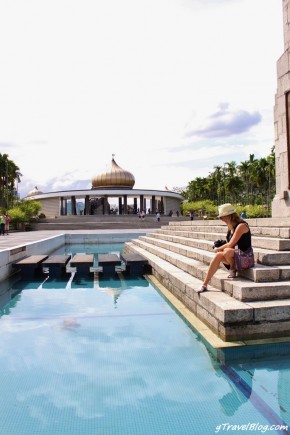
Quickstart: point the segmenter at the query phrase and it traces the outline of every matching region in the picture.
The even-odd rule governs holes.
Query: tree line
[[[8,209],[14,202],[17,197],[17,186],[20,181],[22,175],[19,168],[13,161],[9,159],[9,154],[0,154],[0,207],[3,209]]]
[[[275,149],[273,147],[269,156],[257,159],[254,154],[250,154],[248,160],[242,161],[239,165],[234,161],[225,162],[222,166],[218,165],[214,167],[207,177],[198,177],[189,182],[186,189],[174,188],[173,190],[177,191],[182,194],[184,198],[190,202],[198,202],[208,200],[217,205],[228,202],[242,206],[251,205],[260,205],[266,207],[270,215],[271,204],[275,193]],[[0,208],[4,211],[14,206],[19,200],[17,191],[17,187],[22,175],[18,166],[9,158],[8,154],[0,154]]]
[[[221,166],[215,166],[207,177],[198,177],[190,181],[186,189],[180,193],[190,202],[209,200],[218,205],[224,203],[228,203],[244,205],[262,205],[266,207],[270,210],[272,201],[276,191],[275,180],[275,151],[273,146],[269,156],[257,159],[254,154],[250,154],[248,160],[242,161],[239,165],[234,161],[230,161]]]

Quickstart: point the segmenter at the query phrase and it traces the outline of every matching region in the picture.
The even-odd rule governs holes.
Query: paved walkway
[[[0,251],[8,249],[13,249],[19,246],[24,246],[31,243],[46,239],[63,234],[106,234],[110,235],[115,234],[142,234],[154,231],[156,231],[156,228],[152,229],[145,229],[145,231],[140,229],[118,229],[96,230],[67,230],[57,231],[57,230],[17,232],[12,232],[8,235],[0,235]]]

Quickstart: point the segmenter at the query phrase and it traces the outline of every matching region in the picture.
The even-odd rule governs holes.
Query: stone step
[[[252,219],[252,218],[246,220],[250,227],[267,228],[279,228],[284,229],[282,228],[290,229],[290,218],[260,218]],[[192,221],[188,220],[180,225],[208,226],[209,227],[218,225],[225,226],[221,220],[217,219],[205,220],[199,219],[195,219]],[[176,218],[175,221],[179,221]]]
[[[196,268],[200,268],[202,265],[207,267],[215,254],[202,249],[192,247],[170,241],[166,241],[149,236],[140,236],[138,240],[133,242],[140,243],[140,241],[145,242],[148,250],[153,249],[152,247],[155,247],[155,252],[160,247],[160,255],[169,255],[174,265],[175,263],[175,259],[180,257],[180,267],[190,273],[196,276]],[[282,279],[290,279],[290,269],[286,266],[282,266],[276,267],[257,264],[253,268],[239,272],[239,275],[255,282],[259,282],[276,281]],[[188,264],[191,260],[192,266],[192,272],[188,265]],[[194,260],[198,264],[195,266]]]
[[[167,231],[161,232],[160,230],[151,233],[150,236],[158,239],[165,240],[177,243],[183,244],[186,246],[197,247],[195,248],[203,249],[208,251],[212,251],[213,242],[206,239],[193,238],[180,236],[181,235],[176,236]],[[286,251],[282,251],[268,250],[261,248],[255,248],[254,252],[255,254],[255,260],[257,263],[274,266],[275,265],[290,265],[290,252]],[[221,235],[215,235],[221,238]],[[219,239],[217,237],[215,240]]]
[[[139,253],[147,259],[151,266],[154,276],[179,299],[200,319],[205,323],[220,337],[225,341],[242,340],[260,338],[262,333],[264,338],[277,336],[290,334],[290,321],[288,321],[290,310],[290,300],[264,301],[242,302],[219,290],[211,286],[208,287],[208,292],[197,294],[196,289],[202,284],[199,279],[180,269],[178,263],[174,265],[167,259],[148,251],[144,246],[135,243],[135,241],[126,243],[126,248],[131,252]]]
[[[227,226],[224,224],[218,224],[218,221],[213,221],[213,225],[205,225],[197,221],[189,222],[185,221],[179,222],[174,221],[169,223],[170,228],[174,229],[178,229],[186,231],[203,232],[211,233],[212,232],[221,232],[225,234],[227,230]],[[250,225],[252,235],[256,236],[284,238],[290,238],[290,227],[281,227],[279,226],[275,227],[255,226]]]
[[[160,229],[160,233],[179,236],[188,238],[201,239],[211,240],[213,241],[219,239],[225,239],[226,233],[224,232],[219,232],[189,231],[191,230],[184,231],[180,230],[180,227],[176,227],[168,226],[168,228],[163,227]],[[285,251],[290,250],[290,239],[286,239],[271,237],[252,236],[252,243],[253,247],[267,249],[279,251]]]

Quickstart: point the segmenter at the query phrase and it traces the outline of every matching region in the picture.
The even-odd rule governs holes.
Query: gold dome
[[[118,166],[113,157],[112,159],[112,164],[111,169],[96,176],[92,180],[92,189],[101,188],[114,188],[112,187],[121,188],[133,188],[135,181],[133,174],[125,170]]]

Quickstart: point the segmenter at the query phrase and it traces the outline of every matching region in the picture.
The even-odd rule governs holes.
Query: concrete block
[[[274,301],[261,301],[251,302],[247,303],[254,309],[254,318],[256,322],[267,322],[265,323],[276,321],[285,321],[285,320],[290,322],[290,300],[278,300]]]
[[[284,267],[279,267],[280,273],[280,279],[283,280],[290,280],[290,266],[282,266]]]
[[[265,338],[272,338],[284,336],[290,336],[290,322],[271,322],[273,323],[250,324],[230,326],[226,325],[219,324],[218,335],[225,341],[230,341],[249,340]]]
[[[277,266],[275,265],[286,265],[290,264],[290,252],[284,252],[268,251],[264,250],[260,251],[256,250],[257,258],[260,264],[269,265]]]
[[[277,299],[282,299],[290,297],[290,287],[289,282],[281,283],[272,283],[266,282],[261,284],[257,283],[253,284],[245,283],[238,283],[233,285],[233,297],[241,301],[245,302],[249,301]]]
[[[203,307],[208,311],[220,322],[224,324],[227,323],[233,323],[248,322],[253,321],[253,309],[246,304],[242,302],[236,300],[232,298],[228,295],[222,292],[205,292],[203,300]]]
[[[249,279],[255,282],[276,281],[280,279],[280,271],[278,267],[269,267],[261,265],[255,265],[255,267],[248,269],[244,271],[240,271],[238,272],[239,276]]]
[[[219,328],[218,329],[219,324],[218,320],[214,317],[206,310],[200,305],[197,305],[196,309],[196,313],[197,317],[206,323],[213,331],[217,332]],[[201,294],[200,297],[203,298],[203,294]]]

